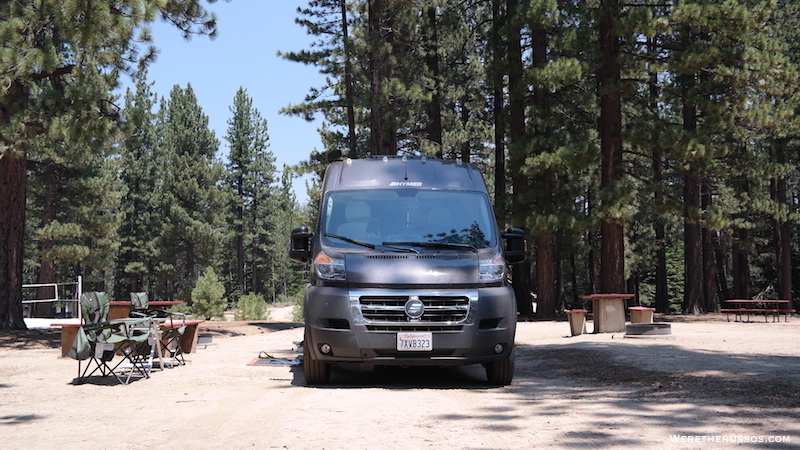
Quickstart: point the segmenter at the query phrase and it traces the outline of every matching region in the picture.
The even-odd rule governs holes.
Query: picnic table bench
[[[633,306],[628,308],[630,312],[631,316],[631,323],[652,323],[655,310],[655,308],[640,306]]]
[[[779,321],[780,315],[784,314],[785,321],[788,321],[788,315],[796,311],[790,308],[790,300],[751,299],[731,299],[724,301],[725,308],[720,309],[720,312],[724,312],[728,321],[730,321],[730,314],[734,314],[734,320],[739,321],[746,313],[748,323],[750,320],[750,314],[763,314],[766,322],[769,316],[773,314],[773,322]]]

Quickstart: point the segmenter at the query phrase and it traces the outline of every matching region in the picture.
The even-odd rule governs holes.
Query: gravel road
[[[101,378],[79,386],[71,385],[77,369],[75,360],[60,358],[57,333],[36,330],[22,335],[0,334],[0,431],[3,449],[59,448],[307,448],[311,449],[526,448],[539,447],[562,448],[798,448],[800,444],[800,319],[791,317],[788,322],[727,322],[722,315],[696,317],[670,316],[672,336],[659,339],[629,339],[620,334],[588,334],[571,337],[566,321],[519,323],[517,338],[518,352],[514,384],[501,388],[487,388],[482,367],[392,369],[363,373],[334,370],[330,387],[307,388],[299,366],[249,366],[262,350],[287,361],[299,356],[292,343],[303,338],[302,324],[273,321],[260,323],[210,322],[205,327],[212,341],[188,356],[189,365],[152,373],[152,378],[135,381],[125,387]]]

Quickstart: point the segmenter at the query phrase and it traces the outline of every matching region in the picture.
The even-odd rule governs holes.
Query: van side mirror
[[[524,231],[518,228],[508,228],[503,235],[505,242],[505,256],[507,263],[514,264],[523,262],[527,257],[527,246]]]
[[[306,262],[310,260],[311,254],[311,241],[313,234],[307,226],[301,226],[291,230],[291,236],[289,252],[289,257],[292,261],[299,262]]]

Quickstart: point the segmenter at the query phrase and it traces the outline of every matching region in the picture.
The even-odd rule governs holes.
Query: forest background
[[[161,17],[186,33],[214,34],[214,18],[196,1],[114,2],[114,8],[77,1],[0,2],[0,71],[3,89],[0,93],[0,235],[7,250],[0,254],[0,322],[5,329],[21,326],[21,283],[64,280],[81,274],[87,289],[108,290],[121,299],[130,291],[149,291],[156,299],[188,301],[200,275],[211,269],[221,279],[230,302],[250,292],[272,301],[301,296],[307,270],[286,260],[289,230],[300,223],[313,224],[326,153],[337,150],[350,157],[387,154],[430,155],[478,164],[487,177],[500,226],[518,226],[528,233],[530,259],[512,270],[521,314],[532,314],[531,293],[536,294],[537,317],[550,318],[565,308],[580,306],[582,294],[625,291],[660,311],[707,312],[717,310],[722,299],[761,296],[790,299],[797,290],[800,242],[798,238],[798,116],[799,5],[788,0],[619,1],[519,0],[314,0],[298,12],[298,23],[317,39],[310,49],[282,54],[290,60],[315,66],[327,76],[325,86],[312,86],[304,101],[286,107],[284,113],[324,119],[320,131],[325,148],[293,170],[316,175],[306,205],[298,205],[291,191],[291,170],[278,177],[269,145],[268,125],[243,87],[234,97],[226,136],[231,151],[224,163],[215,156],[219,146],[191,86],[176,86],[160,101],[150,91],[146,67],[152,56],[136,42],[147,42],[147,24]],[[123,98],[115,98],[114,89],[125,72],[137,81]]]

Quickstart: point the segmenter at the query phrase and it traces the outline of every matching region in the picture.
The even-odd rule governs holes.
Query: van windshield
[[[321,229],[326,245],[340,247],[358,247],[367,244],[373,245],[411,243],[455,244],[453,248],[464,247],[485,248],[494,246],[496,241],[496,227],[488,199],[484,194],[477,192],[437,190],[420,190],[404,188],[395,190],[387,189],[330,192],[325,199],[321,213],[322,219]]]

